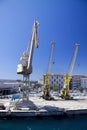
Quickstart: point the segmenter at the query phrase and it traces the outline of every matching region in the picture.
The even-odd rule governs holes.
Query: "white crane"
[[[28,47],[26,51],[25,51],[20,59],[20,61],[17,67],[17,74],[22,74],[23,76],[23,89],[22,87],[23,91],[23,100],[29,100],[29,76],[32,72],[32,62],[34,50],[34,45],[36,42],[36,48],[38,48],[38,25],[39,25],[37,20],[35,20],[34,23],[33,27],[32,32],[30,43],[30,49],[28,45]]]

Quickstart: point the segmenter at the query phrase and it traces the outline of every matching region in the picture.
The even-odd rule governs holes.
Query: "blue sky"
[[[51,42],[54,40],[56,43],[54,50],[54,58],[55,64],[53,64],[52,68],[52,72],[55,73],[66,73],[68,72],[75,48],[75,43],[79,43],[80,45],[75,65],[73,72],[73,74],[78,74],[87,75],[87,1],[85,0],[0,0],[0,79],[22,79],[22,75],[17,75],[16,71],[17,69],[17,65],[22,54],[26,49],[29,41],[32,29],[33,23],[35,18],[38,18],[39,24],[39,48],[34,50],[33,63],[33,72],[31,75],[31,80],[35,80],[43,76],[43,74],[47,72],[51,47]]]

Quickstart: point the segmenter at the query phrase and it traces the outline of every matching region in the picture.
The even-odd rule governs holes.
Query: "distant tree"
[[[58,91],[58,86],[55,86],[54,84],[53,89],[54,91]]]
[[[81,93],[83,92],[84,88],[85,87],[79,86],[78,89]]]

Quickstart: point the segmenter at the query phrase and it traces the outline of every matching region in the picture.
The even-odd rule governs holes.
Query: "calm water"
[[[5,119],[1,120],[0,118],[0,130],[87,130],[87,116],[80,116],[80,117],[60,118],[61,119],[51,118],[35,119],[8,119],[10,120]]]

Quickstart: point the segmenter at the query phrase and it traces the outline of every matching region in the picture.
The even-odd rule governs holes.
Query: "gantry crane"
[[[22,74],[23,76],[23,88],[22,86],[23,94],[23,100],[27,100],[28,102],[29,98],[29,77],[32,72],[32,62],[34,50],[34,45],[36,42],[36,48],[38,48],[38,21],[36,20],[35,19],[32,31],[31,39],[30,40],[29,45],[26,51],[25,51],[20,59],[19,63],[17,67],[17,74]]]
[[[61,91],[61,98],[66,99],[71,99],[74,98],[70,96],[70,82],[72,77],[72,73],[74,68],[75,63],[78,50],[78,46],[79,48],[80,44],[75,44],[76,47],[75,50],[71,64],[70,69],[68,74],[64,74],[64,86],[62,90]]]
[[[44,75],[44,85],[43,94],[43,98],[47,100],[52,100],[54,98],[51,97],[50,90],[50,82],[51,72],[53,61],[53,55],[55,43],[53,40],[52,45],[51,52],[49,64],[48,68],[48,72]]]

